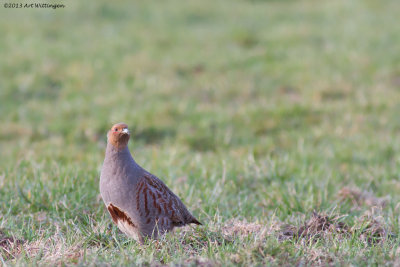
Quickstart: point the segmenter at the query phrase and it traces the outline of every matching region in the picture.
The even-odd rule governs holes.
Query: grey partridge
[[[180,227],[191,223],[201,225],[201,223],[190,213],[182,202],[161,180],[144,169],[135,162],[128,148],[128,142],[130,137],[130,133],[126,124],[122,123],[117,123],[109,131],[107,135],[108,139],[104,162],[101,170],[100,183],[100,192],[107,209],[118,228],[128,236],[137,240],[138,242],[143,243],[144,238],[156,238],[161,234],[170,231],[175,227]]]

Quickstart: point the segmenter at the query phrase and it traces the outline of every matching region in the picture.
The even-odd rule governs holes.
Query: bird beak
[[[128,134],[129,136],[130,133],[128,129],[129,128],[124,128],[122,131],[123,134]]]

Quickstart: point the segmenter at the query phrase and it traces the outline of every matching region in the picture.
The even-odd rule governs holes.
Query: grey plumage
[[[142,243],[144,237],[157,238],[158,235],[171,230],[175,227],[179,227],[191,223],[200,224],[187,209],[180,199],[158,178],[145,170],[135,162],[128,148],[129,132],[126,124],[117,124],[112,127],[108,134],[108,142],[100,178],[100,191],[104,202],[113,220],[124,233]]]

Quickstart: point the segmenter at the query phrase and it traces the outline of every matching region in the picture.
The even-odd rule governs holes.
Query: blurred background
[[[399,201],[400,123],[400,24],[398,20],[400,6],[398,0],[275,1],[271,0],[191,1],[77,1],[67,0],[63,9],[6,9],[0,6],[0,146],[0,213],[15,215],[1,223],[28,239],[37,238],[26,229],[35,229],[35,223],[27,220],[43,209],[54,220],[78,220],[75,215],[83,211],[105,220],[103,207],[98,198],[98,179],[106,142],[106,133],[113,123],[126,122],[133,133],[129,147],[137,161],[165,181],[204,222],[218,214],[223,219],[239,216],[252,219],[266,218],[273,213],[281,220],[289,220],[295,212],[304,213],[314,209],[329,209],[337,205],[337,193],[346,185],[369,191],[378,196],[391,196],[389,207],[394,208]],[[338,209],[351,214],[358,212],[343,204]]]

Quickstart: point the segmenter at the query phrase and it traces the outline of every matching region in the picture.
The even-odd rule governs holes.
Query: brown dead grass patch
[[[151,246],[161,250],[168,246],[168,249],[175,250],[182,249],[183,245],[186,254],[191,256],[181,264],[185,265],[195,266],[218,266],[219,264],[211,259],[199,258],[199,255],[205,251],[214,250],[218,247],[233,243],[237,241],[245,243],[247,238],[251,238],[254,242],[251,246],[254,249],[261,247],[267,236],[271,235],[281,228],[277,227],[277,223],[274,219],[265,224],[254,222],[249,222],[245,219],[241,220],[236,218],[223,223],[211,224],[207,227],[201,227],[197,228],[187,227],[175,230],[174,237],[178,241],[172,243],[168,241],[169,238],[152,241]],[[239,259],[233,259],[240,256],[237,254],[232,256],[231,254],[233,262],[240,261]],[[253,250],[247,246],[246,250],[248,249]]]
[[[315,248],[315,247],[308,251],[308,252],[306,256],[306,265],[313,266],[334,266],[336,258],[328,252],[326,248]]]
[[[372,192],[364,191],[360,190],[359,188],[353,187],[352,188],[348,187],[344,187],[338,192],[338,196],[341,201],[348,201],[352,203],[356,208],[358,208],[363,205],[369,206],[373,206],[384,207],[386,206],[388,202],[388,198],[386,197],[379,198],[375,196]]]
[[[35,257],[40,254],[41,261],[47,263],[45,264],[57,265],[68,262],[70,263],[77,262],[83,257],[83,250],[80,245],[66,245],[64,241],[59,239],[58,237],[53,237],[55,238],[42,239],[31,242],[24,245],[25,254],[29,257]]]
[[[288,240],[295,240],[302,239],[315,241],[321,239],[326,239],[331,237],[348,238],[355,234],[368,245],[384,242],[385,241],[396,237],[390,230],[388,224],[384,221],[384,217],[378,214],[381,209],[370,209],[358,218],[357,217],[354,225],[350,228],[346,223],[339,221],[344,215],[328,215],[324,213],[313,212],[310,218],[301,225],[302,226],[297,227],[293,225],[285,225],[281,230],[278,237],[281,241]]]
[[[364,213],[364,215],[359,218],[358,221],[352,229],[352,231],[360,233],[360,238],[369,245],[383,242],[390,238],[394,238],[395,236],[389,229],[382,216],[375,214],[378,212],[375,210],[369,210]]]
[[[239,236],[240,237],[248,236],[250,234],[260,233],[264,230],[265,226],[262,225],[257,223],[248,222],[245,220],[242,221],[237,219],[231,219],[221,228],[222,232],[224,236],[231,237]]]
[[[224,237],[232,241],[234,238],[238,238],[241,240],[249,236],[249,235],[253,235],[256,239],[260,240],[264,239],[267,235],[271,235],[280,229],[280,224],[276,221],[272,220],[267,224],[262,224],[255,222],[248,222],[247,220],[231,219],[224,224],[221,228],[221,231]]]
[[[334,215],[329,215],[322,213],[318,213],[314,211],[311,216],[311,218],[302,225],[300,227],[296,227],[292,225],[285,225],[279,237],[280,240],[297,239],[301,238],[310,239],[316,239],[325,238],[325,237],[339,234],[342,235],[349,235],[349,227],[345,223],[338,221],[344,216]]]
[[[6,235],[4,232],[0,230],[0,255],[6,260],[14,258],[20,253],[22,244],[25,242],[21,239],[17,239],[11,236]]]

